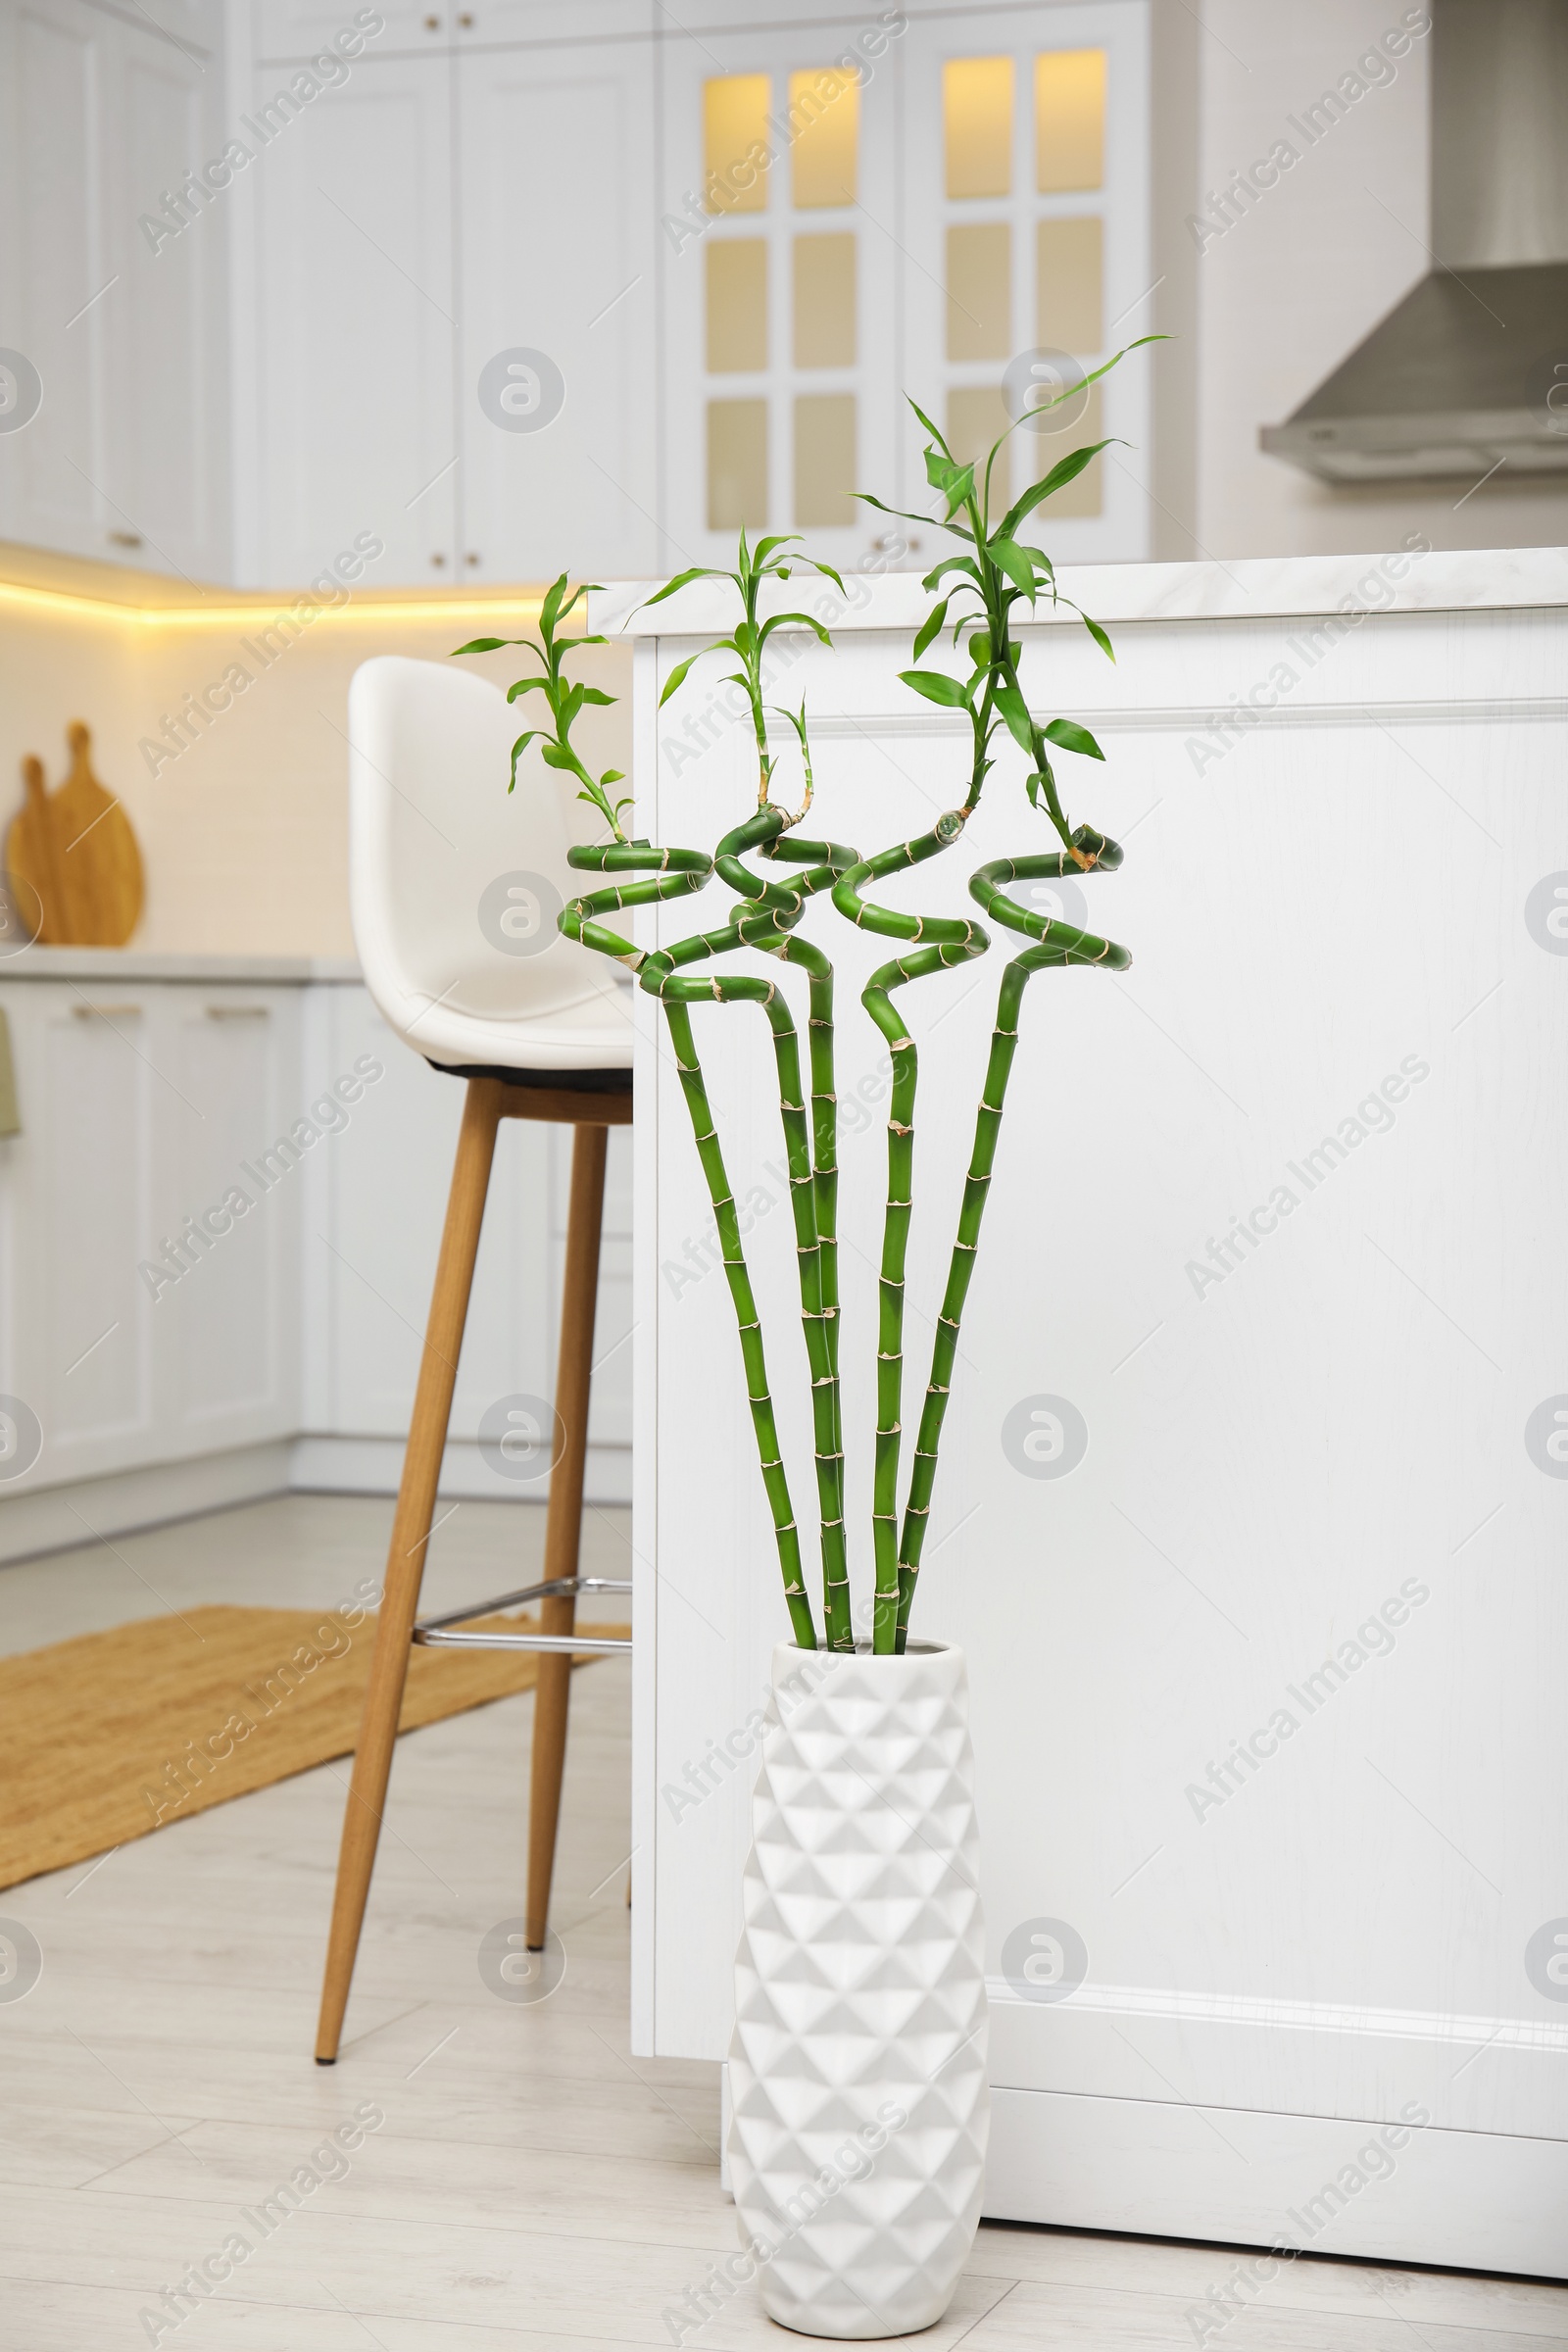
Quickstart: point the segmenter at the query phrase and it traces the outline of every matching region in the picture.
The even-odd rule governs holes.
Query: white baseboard
[[[293,1440],[287,1485],[294,1490],[334,1493],[396,1494],[402,1471],[404,1441],[393,1438],[306,1435]],[[439,1492],[456,1499],[541,1502],[549,1496],[549,1476],[519,1483],[494,1474],[473,1441],[450,1441],[444,1453]],[[585,1499],[603,1505],[629,1504],[631,1497],[631,1446],[589,1444],[585,1473]]]
[[[404,1442],[393,1439],[300,1436],[0,1496],[0,1564],[80,1546],[98,1536],[109,1538],[292,1491],[394,1494],[401,1475]],[[455,1499],[541,1503],[548,1498],[549,1479],[519,1485],[494,1476],[470,1441],[448,1445],[439,1491]],[[607,1506],[630,1502],[630,1446],[589,1446],[585,1481],[586,1499]]]
[[[1557,2278],[1568,2277],[1568,2145],[1564,2141],[1425,2127],[1411,2131],[1397,2149],[1358,2166],[1357,2154],[1377,2141],[1378,2124],[1296,2114],[995,2088],[984,2214],[988,2218],[1266,2249],[1278,2248]],[[1223,2290],[1236,2260],[1216,2252],[1213,2283]],[[1365,2184],[1351,2186],[1351,2167]]]
[[[257,1499],[288,1490],[290,1441],[279,1440],[9,1494],[0,1499],[0,1563],[88,1544],[95,1535],[110,1537]]]

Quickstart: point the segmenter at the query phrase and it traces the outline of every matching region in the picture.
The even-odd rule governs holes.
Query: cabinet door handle
[[[270,1017],[270,1007],[264,1004],[208,1004],[205,1008],[208,1019],[219,1021],[257,1019],[266,1019]]]
[[[120,1003],[100,1004],[83,1002],[73,1005],[71,1009],[73,1016],[80,1020],[99,1018],[109,1020],[118,1015],[127,1017],[141,1017],[143,1006],[129,1003]]]

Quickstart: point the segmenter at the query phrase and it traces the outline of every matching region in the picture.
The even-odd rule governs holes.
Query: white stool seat
[[[349,695],[351,903],[356,943],[370,996],[395,1032],[437,1066],[472,1074],[630,1083],[632,990],[604,958],[560,936],[555,920],[563,904],[594,885],[568,868],[566,851],[579,808],[564,779],[525,759],[514,791],[508,794],[512,743],[531,723],[529,699],[510,707],[498,686],[457,665],[380,656],[356,670]]]

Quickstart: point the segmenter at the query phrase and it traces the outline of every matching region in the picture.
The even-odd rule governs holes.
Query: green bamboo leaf
[[[1104,754],[1091,732],[1076,722],[1061,717],[1050,722],[1042,731],[1046,738],[1060,748],[1103,760]]]
[[[561,604],[567,586],[568,574],[564,570],[552,584],[546,593],[541,610],[541,631],[548,639],[559,616]]]
[[[531,641],[526,639],[509,640],[492,637],[476,639],[453,651],[449,658],[457,658],[464,655],[485,653],[516,645],[531,646]]]
[[[973,493],[975,468],[972,464],[956,470],[942,487],[947,509],[947,514],[950,519]]]
[[[1044,478],[1030,487],[1008,512],[1002,526],[1003,533],[1009,537],[1014,536],[1019,523],[1048,498],[1079,475],[1098,454],[1117,437],[1109,436],[1100,442],[1080,448],[1058,462]]]
[[[708,567],[694,566],[677,574],[653,595],[645,600],[643,609],[649,608],[664,600],[692,581],[702,578],[726,578],[730,576]]]
[[[1018,690],[1009,684],[1004,683],[997,687],[993,698],[996,707],[1001,712],[1015,742],[1025,751],[1032,755],[1034,750],[1034,729],[1026,707]]]
[[[539,730],[529,730],[518,737],[512,748],[511,760],[511,774],[508,788],[509,794],[514,789],[517,761],[522,753],[535,738]]]
[[[792,623],[803,625],[812,630],[823,645],[831,645],[831,640],[825,627],[815,617],[804,612],[786,612],[772,616],[760,626],[758,639],[759,654],[775,628]]]
[[[936,589],[945,575],[951,572],[968,579],[978,590],[982,587],[980,571],[972,558],[956,556],[946,559],[924,577],[921,584],[929,592]]]
[[[679,689],[693,665],[700,657],[693,655],[675,665],[668,678],[660,697],[660,709],[663,707]]]
[[[548,689],[550,681],[546,674],[529,676],[515,681],[508,690],[507,699],[509,703],[515,701],[521,694],[534,690]]]
[[[607,788],[615,781],[624,780],[624,771],[611,769],[604,772],[600,779],[601,788]],[[631,804],[624,802],[620,806],[626,806]]]
[[[944,436],[940,430],[910,397],[908,404],[917,418],[941,451],[951,459],[951,452]]]
[[[917,662],[940,632],[946,621],[950,600],[945,599],[932,610],[921,626],[915,638],[912,649],[913,659]]]
[[[987,551],[992,559],[1021,592],[1033,599],[1036,592],[1035,569],[1027,552],[1009,537],[999,534],[988,543]]]
[[[962,684],[944,673],[916,670],[899,672],[901,680],[933,703],[952,708],[960,708],[966,706],[966,690]]]
[[[868,504],[880,512],[900,519],[906,519],[928,528],[931,520],[930,515],[893,509],[871,494],[856,492],[853,497],[857,502]]]
[[[1086,613],[1079,613],[1089,633],[1107,659],[1114,662],[1115,657],[1110,639],[1102,626]]]

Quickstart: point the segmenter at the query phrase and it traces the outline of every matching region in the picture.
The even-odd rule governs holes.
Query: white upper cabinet
[[[889,525],[855,498],[856,491],[892,492],[886,457],[897,441],[899,393],[897,91],[886,36],[848,19],[725,36],[722,74],[710,49],[689,42],[665,51],[662,236],[666,322],[663,411],[672,542],[711,563],[732,558],[737,529],[805,533],[812,550],[840,567],[876,558]],[[869,36],[873,55],[854,46]]]
[[[738,528],[801,533],[839,567],[925,566],[935,533],[857,503],[859,490],[922,514],[931,504],[906,395],[914,395],[967,459],[1009,421],[1007,383],[1047,396],[1148,328],[1151,298],[1149,0],[1090,0],[820,16],[804,0],[714,9],[698,39],[649,0],[155,0],[138,15],[103,0],[0,0],[0,535],[247,586],[297,588],[353,550],[369,587],[456,588],[647,574],[729,558]],[[1151,355],[1143,354],[1007,447],[999,500],[1088,438],[1117,442],[1035,524],[1064,561],[1136,560],[1150,552]]]
[[[399,53],[440,53],[450,47],[460,12],[445,0],[375,0],[375,5],[362,6],[355,0],[255,0],[251,23],[252,54],[263,63],[305,61],[323,53],[347,54],[362,40],[364,54],[381,57]]]
[[[252,21],[254,55],[269,62],[303,58],[329,44],[347,27],[368,27],[376,54],[426,52],[451,45],[465,49],[546,41],[559,43],[649,34],[662,11],[650,0],[378,0],[364,9],[345,0],[255,0]],[[381,30],[370,28],[371,18],[380,20]]]
[[[0,231],[0,340],[15,357],[0,362],[0,427],[31,408],[32,416],[0,431],[0,533],[24,542],[196,577],[224,577],[229,564],[226,425],[227,220],[220,192],[191,192],[186,180],[217,150],[217,76],[187,30],[167,36],[76,0],[30,6],[14,0],[0,8],[0,170],[5,226]]]
[[[721,50],[674,40],[663,47],[662,254],[664,268],[662,407],[669,534],[713,563],[739,530],[801,531],[813,551],[839,565],[924,564],[935,533],[856,503],[858,489],[919,514],[931,506],[907,394],[931,416],[961,461],[985,454],[1024,407],[1075,386],[1045,431],[1023,426],[998,464],[997,508],[1079,443],[1114,432],[1135,445],[1122,464],[1102,459],[1052,504],[1052,545],[1075,560],[1130,559],[1147,554],[1148,365],[1137,363],[1101,389],[1082,382],[1113,346],[1142,332],[1149,296],[1147,9],[1136,0],[1097,0],[1082,6],[976,8],[808,22],[806,11],[723,35]]]
[[[680,558],[656,532],[656,250],[648,193],[653,185],[654,62],[651,43],[634,41],[464,55],[458,61],[462,354],[458,489],[463,567],[474,583],[548,578],[563,568],[599,578],[642,574]]]
[[[261,316],[254,356],[259,501],[257,575],[262,584],[286,586],[307,581],[358,541],[368,587],[439,583],[454,576],[456,446],[453,412],[455,334],[452,253],[450,64],[444,58],[361,60],[349,79],[286,120],[254,165]],[[262,70],[255,82],[258,106],[287,79]]]
[[[1151,330],[1154,270],[1150,259],[1148,20],[1143,5],[1095,3],[1036,10],[970,8],[911,23],[899,47],[906,106],[903,248],[906,384],[964,462],[984,454],[1025,406],[1056,403],[1011,435],[993,481],[996,514],[1075,447],[1115,435],[1125,446],[1112,448],[1050,501],[1022,535],[1048,541],[1055,559],[1078,562],[1141,560],[1150,554],[1151,354],[1138,353],[1095,385],[1083,380],[1118,349]],[[908,506],[926,504],[916,437],[906,424],[903,432]]]

